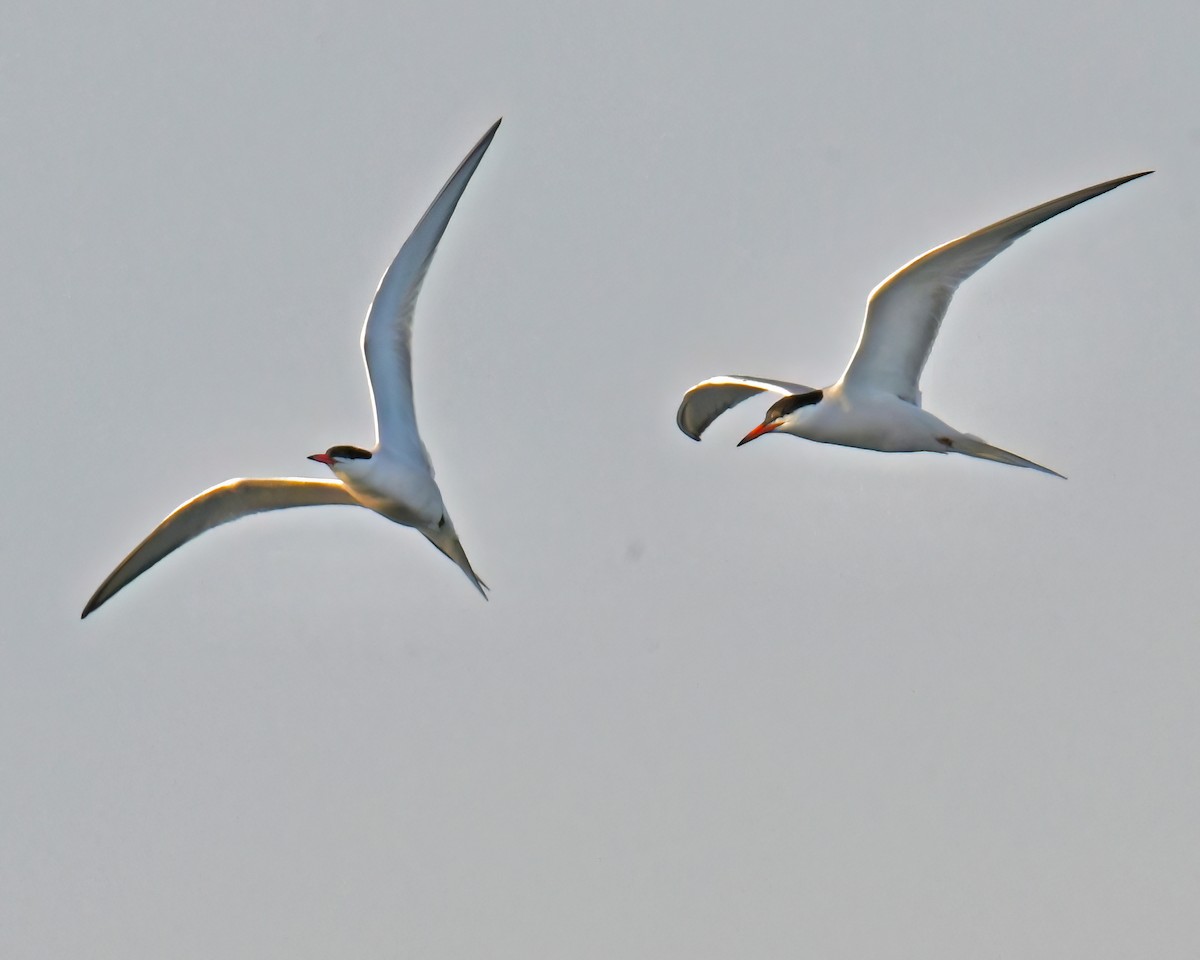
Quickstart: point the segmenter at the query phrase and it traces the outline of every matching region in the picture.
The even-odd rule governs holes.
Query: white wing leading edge
[[[725,375],[709,379],[693,386],[685,393],[677,412],[677,425],[682,432],[693,439],[699,441],[703,432],[718,416],[751,396],[767,391],[784,396],[811,392],[813,388],[793,383],[762,378],[733,375]]]
[[[359,505],[340,481],[299,478],[241,478],[230,480],[208,489],[181,505],[157,526],[109,575],[86,604],[81,617],[86,617],[141,574],[179,547],[210,529],[251,514],[294,507],[318,505]]]
[[[377,444],[379,448],[404,453],[415,452],[429,463],[417,431],[412,386],[411,345],[414,305],[432,257],[461,196],[492,140],[501,121],[497,120],[473,148],[441,190],[401,248],[380,282],[363,329],[362,346],[375,409]]]
[[[1033,227],[1075,206],[1153,171],[1145,171],[1101,183],[1069,194],[1034,207],[935,248],[906,264],[879,284],[869,296],[863,329],[855,352],[840,381],[842,385],[865,387],[886,391],[916,405],[920,405],[918,382],[949,304],[960,284]]]

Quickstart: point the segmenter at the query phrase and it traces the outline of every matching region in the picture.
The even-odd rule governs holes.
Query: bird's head
[[[327,465],[340,479],[348,474],[353,476],[371,461],[372,455],[369,451],[351,445],[338,445],[329,448],[325,453],[310,455],[308,459]]]
[[[751,430],[738,444],[740,446],[767,433],[778,430],[803,436],[803,424],[812,412],[812,408],[823,398],[823,391],[817,390],[806,393],[787,395],[775,402],[768,410],[762,423]]]

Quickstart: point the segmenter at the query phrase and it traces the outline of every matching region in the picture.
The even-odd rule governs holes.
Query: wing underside
[[[1032,228],[1088,200],[1101,195],[1129,181],[1147,175],[1146,171],[1097,184],[1039,205],[937,247],[911,261],[880,283],[870,294],[859,344],[839,383],[847,385],[866,386],[890,392],[911,403],[920,405],[919,379],[951,299],[960,284]]]
[[[499,125],[498,120],[478,142],[443,187],[400,250],[380,282],[363,329],[362,344],[375,410],[377,441],[379,447],[402,453],[417,451],[428,462],[417,428],[413,398],[411,348],[413,318],[415,303],[434,253],[461,196],[492,140]]]
[[[359,505],[343,484],[337,481],[302,478],[237,478],[212,487],[181,505],[159,524],[108,576],[88,602],[81,615],[85,617],[144,572],[175,550],[206,531],[251,514],[295,507],[321,505]]]
[[[703,433],[721,414],[752,396],[764,392],[771,392],[782,396],[811,392],[812,388],[790,382],[736,375],[722,375],[703,381],[690,388],[684,395],[677,412],[677,425],[682,432],[693,439],[699,441]]]

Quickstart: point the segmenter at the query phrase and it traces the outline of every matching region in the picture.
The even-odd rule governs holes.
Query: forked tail
[[[1065,476],[1053,470],[1005,450],[991,445],[972,435],[961,434],[944,440],[949,451],[973,457],[1015,466],[1029,468],[1064,479]]]
[[[433,545],[459,567],[472,582],[486,601],[488,597],[486,592],[487,586],[472,568],[459,539],[448,517],[444,517],[444,524],[433,531],[422,529],[421,531]]]

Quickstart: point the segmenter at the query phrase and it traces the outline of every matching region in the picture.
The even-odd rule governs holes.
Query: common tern
[[[212,487],[181,505],[157,526],[107,577],[82,610],[86,616],[168,554],[207,530],[251,514],[294,507],[336,504],[366,507],[397,523],[415,528],[464,572],[486,600],[485,583],[474,573],[445,507],[428,454],[419,435],[415,415],[411,370],[411,339],[415,301],[438,244],[460,198],[498,129],[498,119],[467,155],[429,207],[384,274],[370,308],[362,333],[362,348],[375,410],[376,442],[372,450],[341,444],[308,458],[326,465],[338,479],[282,478],[236,478]]]
[[[927,251],[883,280],[869,295],[864,324],[855,353],[838,382],[821,390],[786,381],[736,375],[717,376],[695,385],[685,393],[676,415],[679,428],[695,441],[720,414],[753,395],[768,391],[779,396],[760,423],[739,442],[739,446],[767,433],[784,433],[816,441],[888,452],[957,453],[1062,476],[1052,470],[956,430],[922,408],[918,382],[951,299],[960,284],[1033,227],[1077,205],[1153,171],[1144,171],[1097,184],[1036,206]]]

